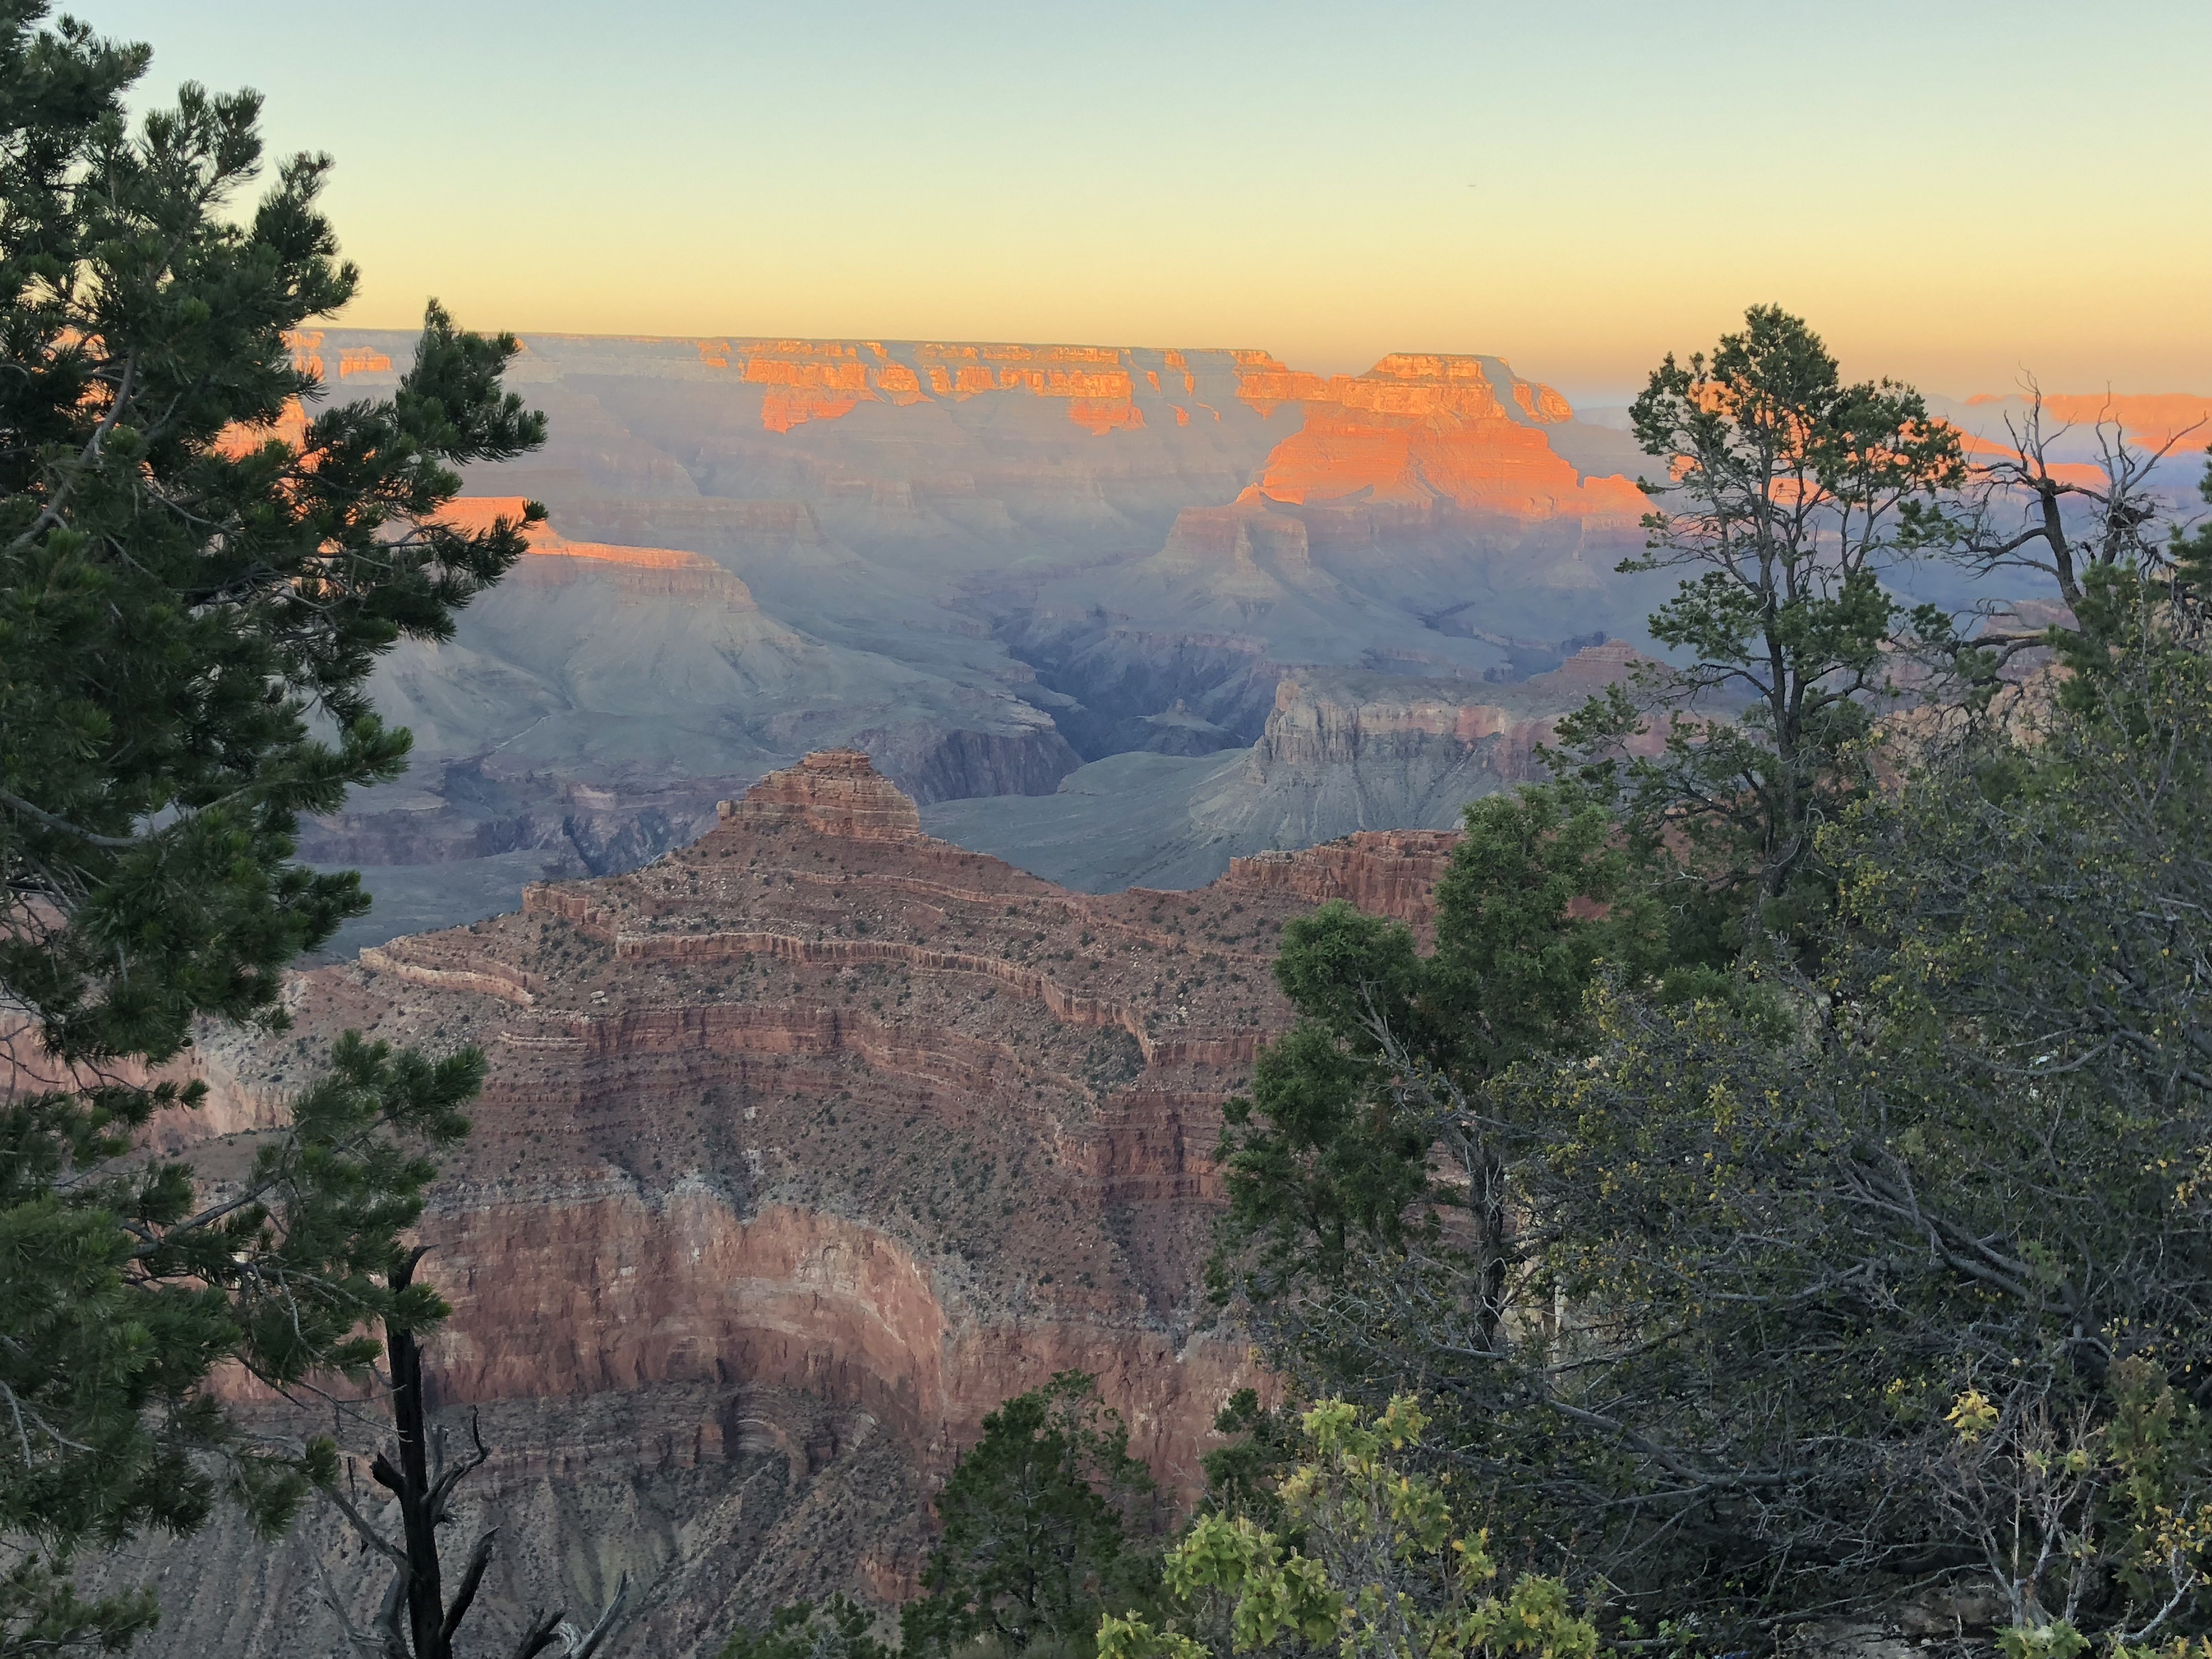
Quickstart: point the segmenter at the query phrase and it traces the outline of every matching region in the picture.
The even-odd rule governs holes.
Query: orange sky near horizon
[[[407,327],[434,293],[469,325],[543,331],[1258,346],[1319,372],[1358,371],[1390,349],[1495,352],[1585,403],[1625,393],[1662,353],[1705,346],[1751,303],[1774,300],[1810,318],[1856,374],[1891,374],[1953,394],[2011,390],[2029,372],[2054,390],[2212,391],[2212,111],[2199,82],[2212,54],[2212,9],[2199,0],[2109,0],[2093,12],[2047,0],[1868,0],[1850,9],[1701,0],[1671,8],[1570,0],[1543,7],[1391,1],[1357,9],[1278,0],[752,3],[638,0],[616,13],[575,0],[387,0],[371,9],[331,0],[89,0],[80,11],[97,29],[154,44],[147,104],[189,78],[262,90],[273,148],[328,149],[339,162],[327,205],[366,283],[341,325]]]

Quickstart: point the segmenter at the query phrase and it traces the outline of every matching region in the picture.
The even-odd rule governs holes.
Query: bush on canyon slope
[[[1098,1400],[1093,1377],[1073,1371],[1058,1374],[1047,1387],[1012,1397],[984,1420],[982,1437],[962,1456],[936,1503],[942,1534],[921,1575],[926,1594],[902,1610],[902,1649],[909,1655],[945,1654],[981,1638],[1008,1656],[1042,1649],[1080,1656],[1091,1653],[1101,1614],[1147,1607],[1156,1591],[1159,1563],[1148,1541],[1154,1520],[1154,1485],[1144,1465],[1128,1454],[1127,1425]]]
[[[1476,806],[1433,951],[1339,914],[1288,932],[1279,975],[1301,1022],[1265,1059],[1225,1146],[1233,1212],[1221,1266],[1274,1353],[1307,1389],[1373,1404],[1417,1383],[1437,1423],[1420,1455],[1461,1493],[1462,1519],[1607,1606],[1604,1616],[1735,1649],[1771,1644],[1800,1620],[1893,1607],[1938,1584],[1984,1586],[2017,1656],[2168,1643],[2212,1631],[2212,674],[2203,609],[2185,574],[2119,562],[2087,574],[2069,629],[2044,641],[2066,671],[2002,696],[1923,709],[1891,735],[1899,787],[1846,803],[1814,848],[1833,902],[1798,922],[1800,949],[1744,952],[1723,969],[1650,951],[1641,917],[1664,900],[1664,865],[1641,894],[1633,829],[1587,835],[1553,798]],[[1504,951],[1507,969],[1454,978],[1454,957]]]
[[[1311,1651],[1332,1645],[1346,1659],[1437,1659],[1462,1655],[1487,1659],[1593,1659],[1599,1642],[1595,1626],[1575,1613],[1559,1581],[1523,1572],[1499,1595],[1500,1569],[1483,1534],[1462,1534],[1446,1482],[1407,1466],[1426,1424],[1417,1401],[1401,1395],[1370,1419],[1344,1401],[1324,1401],[1301,1416],[1297,1461],[1279,1484],[1272,1527],[1243,1513],[1203,1513],[1167,1554],[1164,1577],[1169,1601],[1164,1618],[1108,1616],[1099,1626],[1099,1659],[1208,1659],[1254,1651]]]
[[[467,1054],[436,1062],[349,1041],[242,1183],[211,1199],[186,1163],[127,1156],[132,1137],[157,1110],[197,1104],[201,1085],[149,1078],[185,1050],[198,1018],[277,1023],[280,970],[367,905],[355,876],[319,874],[292,862],[296,815],[336,808],[348,787],[396,775],[408,738],[380,724],[362,693],[374,659],[403,635],[434,638],[523,550],[520,521],[465,535],[436,523],[465,462],[515,455],[542,441],[542,422],[499,386],[515,342],[459,333],[433,304],[414,365],[391,400],[301,411],[318,374],[295,360],[287,331],[345,303],[356,283],[316,204],[328,161],[294,156],[248,213],[231,210],[261,165],[257,96],[186,88],[132,131],[124,101],[149,57],[68,21],[44,29],[42,0],[0,0],[0,986],[12,1072],[0,1109],[0,1653],[125,1640],[152,1617],[146,1596],[79,1603],[66,1577],[70,1551],[153,1528],[190,1533],[226,1492],[276,1527],[330,1464],[328,1447],[279,1449],[240,1438],[206,1382],[231,1363],[280,1388],[326,1366],[360,1371],[377,1352],[369,1327],[422,1328],[443,1311],[431,1291],[393,1278],[438,1146],[461,1133],[481,1065]]]

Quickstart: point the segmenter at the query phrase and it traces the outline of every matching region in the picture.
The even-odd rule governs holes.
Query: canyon
[[[1168,1495],[1188,1500],[1222,1401],[1270,1380],[1200,1286],[1222,1187],[1212,1158],[1224,1104],[1291,1016],[1270,969],[1285,923],[1338,898],[1425,933],[1466,802],[1538,777],[1561,715],[1654,660],[1643,619],[1668,584],[1615,569],[1641,543],[1640,458],[1614,411],[1584,411],[1493,357],[1394,353],[1359,375],[1312,375],[1259,351],[872,342],[528,337],[511,378],[552,424],[542,453],[471,472],[452,520],[475,527],[544,502],[525,556],[441,643],[404,642],[378,669],[371,696],[416,742],[409,773],[306,827],[306,857],[364,871],[377,907],[286,988],[287,1031],[206,1033],[194,1060],[212,1098],[151,1132],[220,1182],[263,1144],[340,1033],[488,1055],[489,1083],[420,1230],[453,1315],[431,1353],[441,1423],[494,1448],[465,1499],[463,1527],[502,1528],[479,1616],[493,1645],[536,1606],[598,1607],[625,1574],[637,1589],[623,1650],[696,1659],[777,1604],[841,1590],[886,1611],[915,1591],[937,1487],[999,1401],[1071,1367],[1093,1373]],[[335,1651],[341,1607],[373,1602],[380,1572],[319,1512],[272,1546],[228,1516],[193,1546],[142,1543],[103,1566],[107,1584],[153,1578],[165,1607],[149,1655]],[[341,398],[392,385],[409,337],[332,330],[295,343]],[[265,1433],[336,1432],[358,1491],[376,1422],[344,1396],[287,1403],[238,1393]],[[2190,399],[2148,399],[2112,410],[2130,435],[2161,440],[2188,424]],[[1938,411],[1993,443],[2018,400],[1984,399]]]
[[[378,908],[341,933],[333,953],[514,908],[527,882],[629,870],[708,830],[714,804],[811,749],[856,747],[932,813],[933,827],[1091,890],[1133,879],[1189,885],[1218,876],[1232,857],[1372,827],[1448,823],[1465,799],[1525,775],[1509,753],[1579,699],[1562,665],[1607,641],[1653,652],[1644,621],[1672,583],[1615,568],[1641,545],[1643,457],[1620,409],[1586,410],[1493,356],[1395,352],[1359,374],[1314,374],[1260,350],[847,340],[526,335],[507,379],[550,423],[546,447],[513,463],[471,468],[456,517],[479,523],[536,499],[551,512],[518,570],[467,610],[452,641],[404,643],[380,667],[372,695],[416,740],[410,772],[307,827],[302,852],[320,866],[363,868]],[[2101,416],[2140,443],[2164,443],[2212,408],[2203,398],[2056,398],[2061,462],[2087,465]],[[331,329],[297,336],[295,353],[340,398],[388,392],[413,348],[408,335]],[[1401,781],[1409,733],[1436,704],[1505,709],[1524,736],[1473,754],[1435,741]],[[1285,695],[1306,708],[1358,707],[1326,758],[1286,763]],[[2027,407],[2014,396],[1930,402],[1985,453]],[[1971,582],[1924,570],[1908,597],[1962,604]],[[2194,438],[2166,468],[2176,493],[2194,491]]]
[[[513,907],[526,882],[629,870],[707,830],[714,804],[811,749],[857,747],[922,805],[981,800],[1088,799],[1082,768],[1112,759],[1259,755],[1282,684],[1334,673],[1464,684],[1468,699],[1540,678],[1590,642],[1641,639],[1649,593],[1612,568],[1638,543],[1635,445],[1495,357],[1395,354],[1359,376],[1306,374],[1261,351],[735,338],[640,339],[530,335],[508,379],[550,421],[548,446],[520,461],[471,469],[456,518],[477,524],[536,499],[551,513],[519,568],[465,611],[453,641],[404,643],[380,668],[372,695],[416,740],[410,771],[308,827],[302,852],[319,865],[363,868],[379,908],[340,937],[335,953]],[[295,341],[339,399],[388,390],[412,350],[409,336],[330,329]],[[1189,879],[1211,879],[1232,855],[1278,845],[1293,819],[1308,842],[1384,821],[1342,809],[1360,793],[1348,785],[1287,813],[1271,805],[1224,834]],[[1069,877],[1097,888],[1128,860],[1097,836]]]
[[[813,753],[716,805],[707,834],[626,875],[529,886],[518,913],[373,947],[289,981],[289,1032],[210,1036],[200,1054],[215,1098],[160,1131],[215,1175],[240,1166],[342,1030],[441,1050],[472,1042],[490,1063],[468,1146],[446,1168],[420,1230],[432,1278],[455,1310],[431,1353],[441,1419],[457,1433],[472,1413],[495,1456],[471,1486],[464,1524],[498,1522],[509,1540],[484,1594],[487,1642],[536,1604],[597,1605],[626,1571],[640,1591],[624,1650],[689,1659],[779,1601],[841,1589],[884,1607],[911,1593],[927,1539],[927,1497],[999,1401],[1069,1367],[1091,1371],[1168,1492],[1188,1499],[1216,1410],[1234,1388],[1268,1383],[1199,1283],[1221,1186],[1211,1158],[1224,1103],[1289,1013],[1268,970],[1285,921],[1334,897],[1423,928],[1454,838],[1439,831],[1364,832],[1315,849],[1247,857],[1195,890],[1080,894],[926,834],[918,807],[854,750]],[[194,1545],[140,1545],[108,1571],[155,1577],[166,1611],[146,1654],[320,1652],[337,1645],[329,1595],[358,1609],[374,1599],[378,1576],[328,1515],[314,1515],[278,1545],[258,1544],[232,1519]],[[341,1403],[292,1413],[264,1402],[268,1432],[335,1429],[357,1467],[374,1427]]]

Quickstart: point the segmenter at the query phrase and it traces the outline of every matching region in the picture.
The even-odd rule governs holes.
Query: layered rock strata
[[[1258,741],[1249,749],[1181,758],[1165,753],[1114,756],[1071,774],[1055,795],[1018,801],[944,803],[924,815],[932,830],[1071,885],[1101,890],[1130,883],[1189,887],[1218,878],[1246,855],[1311,847],[1313,860],[1342,855],[1321,845],[1360,831],[1449,830],[1469,801],[1544,776],[1538,750],[1555,738],[1559,718],[1646,660],[1624,641],[1586,645],[1548,672],[1510,683],[1322,668],[1281,675]],[[1656,752],[1663,739],[1655,728],[1633,741],[1636,752]]]
[[[1243,1341],[1215,1324],[1197,1284],[1220,1186],[1210,1158],[1223,1103],[1288,1013],[1268,971],[1284,921],[1334,895],[1419,921],[1445,841],[1364,836],[1296,872],[1255,869],[1194,893],[1076,894],[922,834],[915,806],[855,751],[816,754],[721,805],[716,827],[694,845],[623,877],[531,887],[522,913],[379,947],[293,984],[291,1034],[224,1047],[225,1128],[252,1125],[266,1100],[310,1073],[341,1030],[440,1048],[475,1042],[490,1063],[467,1150],[449,1167],[422,1226],[435,1282],[455,1309],[433,1356],[441,1407],[483,1409],[488,1438],[510,1434],[488,1472],[478,1512],[511,1518],[535,1553],[508,1571],[503,1608],[559,1592],[580,1605],[627,1565],[647,1578],[636,1650],[690,1656],[775,1598],[837,1589],[881,1598],[910,1584],[924,1534],[921,1499],[1000,1400],[1071,1367],[1093,1372],[1167,1488],[1187,1494],[1224,1395],[1258,1378]],[[168,1557],[174,1620],[148,1651],[276,1651],[315,1626],[313,1555],[337,1535],[315,1528],[246,1567],[272,1600],[243,1631]],[[804,1517],[851,1512],[860,1533],[832,1540]],[[563,1453],[561,1424],[597,1425]],[[358,1562],[339,1577],[368,1594]]]

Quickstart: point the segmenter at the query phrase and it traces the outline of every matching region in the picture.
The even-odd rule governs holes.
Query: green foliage
[[[1654,497],[1644,555],[1623,562],[1623,571],[1686,570],[1675,594],[1650,619],[1653,635],[1685,665],[1646,675],[1638,700],[1615,689],[1560,725],[1562,750],[1582,759],[1585,780],[1621,790],[1627,815],[1652,844],[1671,849],[1681,870],[1668,895],[1679,916],[1677,958],[1717,965],[1761,934],[1802,939],[1827,911],[1832,884],[1815,848],[1816,830],[1869,784],[1861,750],[1888,688],[1884,652],[1895,630],[1896,605],[1881,584],[1884,569],[1927,545],[1930,510],[1967,480],[1956,433],[1930,418],[1918,393],[1893,382],[1844,384],[1834,359],[1804,321],[1773,307],[1754,307],[1711,355],[1666,360],[1631,408],[1634,434],[1667,472],[1643,487]],[[1656,712],[1662,722],[1662,753],[1630,757],[1627,746]]]
[[[455,612],[523,550],[520,521],[465,534],[437,521],[469,462],[514,456],[542,441],[543,422],[498,386],[515,342],[460,333],[433,303],[414,363],[392,398],[319,408],[316,376],[295,362],[286,331],[347,301],[356,283],[317,205],[329,161],[292,157],[257,203],[239,199],[261,168],[258,98],[188,87],[132,130],[124,100],[150,56],[67,21],[43,29],[41,0],[0,0],[0,991],[15,1085],[0,1112],[0,1532],[13,1559],[0,1593],[0,1654],[64,1642],[119,1650],[152,1616],[143,1597],[82,1603],[67,1576],[71,1551],[153,1528],[189,1533],[228,1494],[264,1528],[281,1527],[331,1460],[322,1444],[287,1454],[240,1437],[205,1382],[230,1362],[276,1387],[368,1364],[378,1322],[426,1328],[444,1310],[428,1288],[393,1285],[398,1235],[417,1218],[434,1153],[459,1137],[483,1066],[472,1053],[436,1061],[346,1038],[241,1183],[220,1202],[203,1199],[190,1164],[130,1152],[155,1112],[198,1103],[202,1085],[145,1081],[209,1018],[281,1025],[280,972],[367,904],[355,876],[317,873],[294,861],[295,821],[402,768],[408,737],[380,724],[362,690],[377,655],[402,636],[447,637]]]
[[[2191,605],[2122,566],[2089,575],[2063,680],[1996,720],[1929,721],[1897,756],[1900,787],[1860,799],[1820,833],[1835,907],[1802,956],[1684,970],[1625,952],[1591,977],[1574,1017],[1498,1073],[1417,1005],[1365,1028],[1380,1063],[1364,1085],[1394,1121],[1419,1119],[1401,1190],[1461,1179],[1452,1225],[1352,1225],[1331,1273],[1246,1276],[1261,1336],[1307,1389],[1376,1403],[1418,1378],[1437,1419],[1422,1454],[1502,1536],[1526,1541],[1567,1583],[1608,1585],[1624,1613],[1719,1644],[1805,1608],[1898,1597],[1932,1577],[1984,1574],[2015,1587],[2018,1643],[2190,1641],[2212,1627],[2202,1582],[2203,1451],[2193,1408],[2211,1371],[2212,1194],[2212,659]],[[1304,1185],[1243,1196],[1292,1215]],[[1325,1051],[1327,1085],[1354,1052],[1350,1039]],[[1232,1169],[1232,1182],[1277,1178],[1257,1161]]]
[[[1257,1391],[1249,1388],[1237,1390],[1217,1414],[1212,1426],[1218,1434],[1239,1437],[1202,1455],[1201,1463],[1206,1483],[1201,1506],[1205,1511],[1251,1516],[1273,1527],[1281,1524],[1281,1509],[1275,1492],[1299,1447],[1297,1418],[1285,1407],[1263,1407]]]
[[[1950,1512],[1973,1527],[2007,1609],[1996,1639],[2008,1659],[2068,1659],[2092,1646],[2087,1624],[2115,1654],[2185,1653],[2203,1643],[2202,1614],[2212,1549],[2212,1425],[2148,1359],[2136,1356],[2113,1366],[2097,1413],[2084,1412],[2061,1424],[2039,1405],[2009,1413],[1976,1387],[1961,1395],[1946,1417],[1955,1440],[1945,1455],[1946,1501]],[[2173,1632],[2196,1626],[2196,1644]]]
[[[818,1606],[803,1600],[775,1611],[764,1628],[738,1630],[718,1651],[717,1659],[890,1659],[896,1650],[876,1639],[872,1633],[872,1614],[840,1593]]]
[[[1436,1103],[1413,1103],[1400,1085],[1414,1056],[1473,1092],[1518,1060],[1571,1042],[1580,1025],[1583,996],[1602,963],[1644,965],[1662,945],[1656,909],[1639,891],[1635,863],[1603,801],[1580,785],[1565,782],[1471,803],[1449,871],[1437,886],[1437,948],[1423,955],[1407,928],[1334,902],[1286,927],[1275,975],[1300,1018],[1291,1030],[1259,1055],[1251,1098],[1231,1103],[1221,1149],[1231,1207],[1216,1282],[1240,1267],[1262,1300],[1297,1279],[1339,1273],[1363,1239],[1394,1242],[1436,1207],[1464,1208],[1480,1200],[1480,1183],[1439,1185],[1430,1178],[1428,1150],[1451,1125],[1437,1121]]]
[[[1483,1534],[1462,1534],[1444,1485],[1406,1466],[1426,1422],[1413,1399],[1399,1396],[1370,1419],[1343,1401],[1324,1401],[1303,1416],[1299,1462],[1279,1484],[1276,1500],[1297,1541],[1244,1514],[1203,1513],[1169,1553],[1164,1577],[1173,1611],[1159,1626],[1140,1613],[1104,1619],[1097,1634],[1100,1659],[1211,1659],[1216,1655],[1332,1645],[1347,1659],[1446,1659],[1447,1656],[1529,1655],[1530,1659],[1593,1659],[1598,1641],[1595,1626],[1575,1613],[1566,1588],[1557,1580],[1522,1574],[1502,1596],[1488,1587],[1500,1574]]]
[[[2201,607],[2212,600],[2212,519],[2198,523],[2191,532],[2174,535],[2167,552],[2175,588],[2185,602]],[[2200,494],[2208,503],[2212,503],[2212,461],[2208,461],[2204,476],[2199,484]]]
[[[157,1622],[158,1611],[154,1594],[146,1589],[87,1602],[77,1595],[74,1583],[49,1559],[32,1553],[17,1558],[0,1577],[0,1631],[5,1631],[5,1650],[12,1652],[121,1652]]]
[[[921,1575],[926,1594],[902,1610],[902,1650],[911,1655],[945,1653],[977,1637],[993,1638],[1009,1654],[1050,1643],[1087,1656],[1102,1612],[1144,1605],[1156,1590],[1158,1562],[1143,1543],[1151,1528],[1153,1483],[1143,1465],[1127,1453],[1127,1427],[1099,1401],[1092,1377],[1071,1370],[1056,1375],[1046,1387],[1009,1399],[984,1420],[982,1437],[959,1461],[937,1502],[943,1533]]]
[[[364,907],[356,879],[289,865],[296,814],[335,810],[349,786],[395,775],[407,741],[377,721],[361,690],[375,655],[401,636],[445,637],[455,611],[520,554],[520,524],[465,533],[435,523],[466,462],[512,457],[543,440],[543,422],[497,386],[515,342],[459,334],[434,304],[414,365],[390,401],[335,405],[313,416],[297,449],[267,431],[318,383],[293,361],[285,331],[346,302],[356,281],[315,205],[328,161],[294,157],[250,216],[228,210],[260,166],[257,98],[187,88],[133,138],[123,126],[122,94],[147,61],[143,48],[113,48],[76,29],[33,33],[42,5],[14,0],[0,18],[0,74],[9,77],[7,167],[0,171],[0,291],[8,303],[0,404],[0,859],[9,879],[0,981],[33,1011],[49,1048],[74,1060],[175,1054],[197,1014],[253,1018],[272,1006],[278,969]]]
[[[1643,568],[1693,568],[1653,626],[1692,665],[1595,698],[1561,728],[1570,781],[1474,811],[1425,956],[1403,929],[1336,909],[1287,931],[1279,977],[1301,1020],[1263,1059],[1224,1139],[1231,1208],[1217,1281],[1244,1293],[1260,1338],[1302,1391],[1381,1404],[1417,1382],[1435,1425],[1416,1456],[1462,1508],[1564,1582],[1611,1596],[1623,1639],[1696,1646],[1754,1641],[1806,1608],[1875,1606],[1944,1577],[2001,1584],[2012,1600],[2000,1644],[2018,1655],[2171,1651],[2208,1638],[2206,1445],[2212,1122],[2212,665],[2191,537],[2150,560],[2129,456],[2111,456],[2094,536],[2038,528],[2069,582],[2068,626],[2022,637],[2058,669],[2023,686],[1998,672],[2021,641],[1969,640],[1929,612],[1911,627],[1951,657],[1908,718],[1881,725],[1899,619],[1879,579],[1893,560],[1984,547],[1947,514],[1962,479],[1955,443],[1903,387],[1848,387],[1802,322],[1762,309],[1708,362],[1665,365],[1636,409],[1638,435],[1671,463]],[[1669,720],[1662,754],[1632,754],[1656,708]],[[1286,1518],[1247,1515],[1239,1561]],[[1268,1580],[1274,1606],[1297,1607],[1297,1585]]]
[[[444,1312],[427,1289],[392,1297],[380,1283],[404,1254],[398,1236],[417,1218],[434,1167],[422,1151],[451,1145],[467,1132],[458,1108],[477,1092],[483,1067],[473,1052],[434,1062],[349,1035],[337,1046],[331,1073],[296,1098],[290,1130],[261,1152],[239,1197],[195,1209],[188,1170],[166,1162],[88,1178],[67,1190],[18,1175],[0,1216],[0,1381],[9,1403],[16,1455],[0,1479],[0,1527],[63,1555],[81,1540],[114,1543],[149,1526],[184,1533],[202,1523],[224,1482],[266,1530],[282,1528],[306,1493],[319,1456],[280,1457],[239,1444],[223,1413],[199,1388],[214,1364],[232,1359],[279,1388],[327,1366],[362,1373],[380,1350],[363,1322],[391,1317],[427,1327]]]

